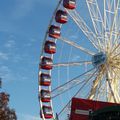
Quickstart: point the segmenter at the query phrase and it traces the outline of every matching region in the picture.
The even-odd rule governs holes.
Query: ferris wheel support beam
[[[101,49],[103,49],[104,45],[103,47],[102,42],[106,43],[103,41],[104,39],[103,40],[104,36],[104,31],[105,27],[103,21],[100,10],[99,9],[98,4],[96,0],[86,0],[86,1],[89,11],[91,17],[95,32],[98,38],[98,43]]]
[[[107,92],[106,85],[106,81],[103,81],[103,80],[105,76],[104,74],[98,86],[98,89],[96,93],[96,100],[99,100],[100,98],[100,96],[106,96],[106,90]]]
[[[95,94],[97,90],[98,85],[100,81],[101,79],[102,81],[103,74],[102,76],[103,72],[101,70],[98,75],[94,81],[93,82],[92,88],[90,92],[90,96],[89,94],[88,99],[93,99],[94,98],[96,94]]]
[[[112,76],[115,76],[112,74],[114,73],[109,71],[111,70],[107,68],[107,67],[106,65],[107,70],[106,75],[106,80],[108,84],[108,89],[110,92],[110,94],[108,94],[107,98],[108,96],[108,101],[111,102],[119,103],[120,101],[118,93],[118,91],[116,91],[116,85],[118,84],[118,80],[116,83],[116,78]],[[115,88],[115,92],[114,90]]]
[[[84,52],[90,55],[94,55],[95,53],[90,51],[90,50],[87,49],[73,42],[72,41],[62,37],[60,37],[59,40],[61,40],[70,45],[78,49],[79,49]]]
[[[120,79],[120,76],[118,76],[119,75],[119,71],[112,69],[113,73],[114,74],[113,81],[114,83],[113,84],[114,84],[114,88],[116,88],[116,89],[113,89],[115,91],[117,102],[120,103],[120,96],[118,92],[120,91],[118,90],[119,89],[119,82],[116,80],[116,77],[117,79]],[[118,91],[116,91],[117,89]],[[118,75],[117,75],[118,74]],[[117,76],[117,77],[116,76]]]
[[[97,37],[87,25],[86,23],[82,18],[77,12],[76,10],[71,11],[66,9],[66,10],[76,24],[82,31],[88,39],[97,50],[98,50],[99,46],[98,41],[97,43],[98,38]]]
[[[110,82],[109,79],[107,77],[108,85],[109,85],[109,87],[111,94],[110,96],[108,96],[108,101],[110,101],[111,102],[111,98],[113,98],[114,102],[117,103],[117,101],[115,97],[114,93]],[[112,102],[113,102],[113,101]]]

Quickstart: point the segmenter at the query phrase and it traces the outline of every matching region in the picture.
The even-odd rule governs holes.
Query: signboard
[[[73,98],[72,101],[71,112],[70,116],[70,120],[89,120],[89,116],[90,112],[93,112],[99,109],[101,109],[108,106],[118,105],[114,103],[103,102],[99,101],[88,100],[79,98]]]

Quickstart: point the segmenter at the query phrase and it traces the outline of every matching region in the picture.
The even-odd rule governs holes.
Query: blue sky
[[[10,104],[11,108],[15,108],[16,112],[17,112],[18,120],[39,120],[39,114],[38,93],[38,66],[41,47],[41,44],[44,38],[45,32],[47,28],[50,19],[57,3],[57,1],[55,0],[49,0],[51,1],[45,0],[1,0],[0,5],[0,43],[1,47],[0,48],[0,75],[3,79],[3,89],[1,90],[8,92],[10,95]]]

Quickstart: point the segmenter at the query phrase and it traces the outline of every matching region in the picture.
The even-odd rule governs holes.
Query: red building
[[[96,111],[103,109],[107,107],[114,106],[120,106],[119,104],[113,103],[104,102],[98,101],[87,100],[79,98],[73,98],[72,100],[72,104],[71,111],[70,120],[90,120],[90,114],[95,112]]]

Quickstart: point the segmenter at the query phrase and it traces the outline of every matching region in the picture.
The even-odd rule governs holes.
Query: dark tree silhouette
[[[17,120],[17,117],[14,109],[10,109],[9,104],[8,106],[10,95],[8,93],[4,92],[0,92],[0,120]],[[0,88],[2,88],[2,81],[0,77]]]

